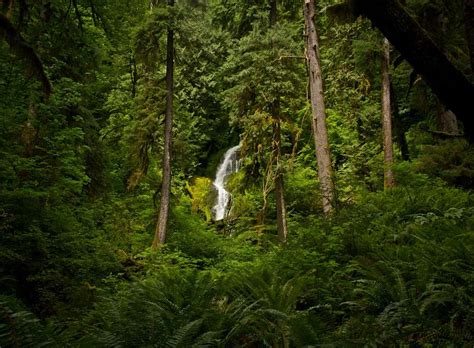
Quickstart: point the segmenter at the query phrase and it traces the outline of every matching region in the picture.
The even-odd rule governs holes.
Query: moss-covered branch
[[[44,67],[39,57],[34,50],[24,39],[18,31],[12,24],[8,17],[0,13],[0,36],[4,38],[14,53],[21,58],[25,59],[28,66],[28,72],[37,78],[41,83],[44,94],[48,97],[51,93],[52,89],[51,84],[44,70]]]

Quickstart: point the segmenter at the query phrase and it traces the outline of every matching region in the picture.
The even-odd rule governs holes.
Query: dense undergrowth
[[[339,0],[318,0],[315,22],[320,40],[320,54],[335,193],[334,213],[325,218],[311,123],[302,8],[303,1],[247,0],[180,1],[131,0],[3,0],[0,6],[0,347],[457,347],[474,347],[474,146],[462,138],[466,128],[449,112],[396,47],[390,49],[390,67],[395,187],[386,191],[382,124],[382,35],[366,18],[345,24],[330,16]],[[408,0],[400,2],[426,31],[457,69],[473,80],[470,26],[464,0]],[[165,245],[157,251],[150,250],[161,200],[166,95],[167,45],[169,28],[174,31],[174,82],[171,208]],[[240,143],[241,167],[225,184],[232,195],[232,208],[224,221],[211,221],[216,192],[211,185],[220,159],[227,149]],[[282,175],[289,231],[286,243],[277,241],[277,208],[274,183],[277,173]],[[52,85],[51,95],[36,80],[39,67]]]
[[[471,232],[474,222],[473,196],[422,175],[410,175],[411,185],[402,185],[388,192],[364,193],[353,203],[328,220],[315,216],[293,216],[290,223],[292,234],[285,246],[279,246],[272,235],[235,231],[233,236],[216,232],[216,226],[207,228],[202,221],[172,238],[167,246],[159,253],[143,253],[133,258],[124,270],[129,273],[127,282],[123,280],[123,274],[110,277],[96,290],[97,304],[80,319],[71,318],[61,322],[40,322],[8,297],[2,298],[1,313],[4,323],[1,328],[1,338],[3,346],[120,346],[127,347],[148,346],[171,347],[208,346],[393,346],[403,344],[414,346],[468,346],[474,342],[474,239]]]

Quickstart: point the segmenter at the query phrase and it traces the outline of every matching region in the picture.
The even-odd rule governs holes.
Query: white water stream
[[[225,188],[226,181],[229,175],[238,171],[239,169],[239,163],[238,152],[240,148],[240,144],[227,150],[223,158],[222,162],[219,166],[216,173],[216,177],[213,184],[218,193],[215,205],[212,209],[214,216],[214,220],[217,221],[224,219],[228,212],[228,206],[230,199],[230,194]]]

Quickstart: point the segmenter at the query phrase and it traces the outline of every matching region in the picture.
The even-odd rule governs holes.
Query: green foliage
[[[2,302],[0,302],[0,342],[2,346],[15,347],[33,347],[50,343],[45,333],[43,328],[33,314],[27,311],[19,309],[15,311],[10,306],[12,305],[8,301],[9,299],[2,298]]]
[[[134,272],[136,280],[130,283],[117,279],[115,293],[103,292],[99,304],[84,319],[72,325],[77,334],[68,333],[67,339],[77,343],[88,342],[104,346],[183,345],[238,346],[243,344],[254,345],[299,346],[321,344],[353,345],[365,342],[376,345],[421,344],[469,344],[474,323],[472,273],[474,240],[470,234],[474,221],[471,195],[456,189],[449,188],[421,174],[416,174],[406,180],[412,184],[386,192],[362,194],[354,205],[343,209],[330,221],[312,216],[293,218],[290,222],[292,237],[284,248],[254,244],[251,240],[216,235],[188,213],[190,206],[173,213],[176,225],[168,246],[159,253],[141,256],[142,271]],[[398,168],[400,174],[408,168]]]
[[[84,327],[85,333],[94,336],[100,342],[103,332],[107,332],[120,344],[127,347],[147,345],[153,343],[159,346],[186,346],[201,339],[205,341],[207,337],[200,337],[201,327],[206,322],[204,310],[208,307],[212,298],[210,294],[213,290],[208,276],[201,275],[191,270],[170,269],[162,269],[158,276],[121,291],[113,298],[106,299],[85,321],[91,324]]]
[[[307,91],[300,2],[278,0],[278,24],[269,25],[270,0],[177,1],[172,10],[162,0],[15,1],[10,20],[38,55],[53,86],[53,95],[46,101],[38,83],[25,74],[25,62],[14,57],[3,37],[0,42],[0,327],[0,347],[235,347],[376,346],[465,347],[474,345],[474,256],[473,167],[472,146],[460,139],[440,140],[448,135],[433,130],[442,107],[424,83],[394,49],[392,69],[396,188],[383,192],[383,160],[381,130],[380,55],[381,35],[360,19],[351,24],[333,25],[324,10],[336,1],[319,1],[316,19],[319,33],[329,136],[338,198],[338,212],[322,218]],[[170,25],[175,33],[175,87],[172,196],[167,244],[158,251],[150,250],[160,199],[163,119],[165,108],[165,40]],[[460,69],[470,72],[461,1],[408,0],[407,7]],[[232,207],[226,220],[213,223],[210,211],[216,195],[210,183],[223,152],[241,141],[242,169],[230,177],[226,187],[232,195]],[[286,245],[276,241],[275,202],[271,195],[274,168],[273,133],[277,116],[281,122],[282,152],[278,169],[284,174],[289,233]],[[412,162],[399,160],[404,137]],[[0,13],[7,14],[7,0]]]
[[[474,184],[473,178],[474,174],[474,152],[472,146],[463,140],[456,140],[452,141],[444,141],[437,145],[426,145],[422,148],[420,157],[417,160],[417,169],[421,172],[432,176],[441,178],[451,185],[468,189],[472,189]]]
[[[192,202],[192,212],[196,213],[200,211],[204,213],[205,215],[206,222],[210,222],[212,217],[211,209],[215,198],[213,192],[212,187],[212,183],[211,179],[198,177],[194,179],[192,185],[187,185],[187,189],[191,196]]]
[[[171,234],[168,245],[172,248],[174,247],[188,255],[190,258],[194,258],[198,261],[206,262],[207,259],[211,260],[219,255],[219,242],[218,238],[213,230],[206,229],[206,224],[196,215],[190,215],[190,207],[187,203],[186,205],[181,205],[173,209],[172,217],[170,223],[170,227]]]
[[[287,183],[286,187],[285,196],[288,209],[296,213],[305,214],[314,214],[319,212],[322,208],[320,205],[321,200],[319,194],[309,195],[306,193],[311,192],[319,192],[317,178],[317,173],[313,168],[304,166],[304,165],[298,163],[288,171],[286,178]],[[311,148],[311,155],[314,155],[314,153]]]

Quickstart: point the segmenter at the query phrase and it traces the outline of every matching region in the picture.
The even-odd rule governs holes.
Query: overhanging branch
[[[398,0],[349,0],[331,10],[334,13],[343,13],[349,17],[362,15],[370,19],[373,23],[423,78],[444,105],[455,113],[459,120],[463,122],[465,134],[471,142],[474,142],[474,117],[473,113],[474,87],[463,74],[454,66],[437,46],[426,31],[419,24],[405,9]]]
[[[12,24],[8,18],[3,14],[0,13],[0,36],[4,38],[14,53],[21,58],[25,59],[28,66],[28,72],[37,78],[41,82],[43,91],[47,98],[50,96],[52,89],[51,84],[44,70],[44,67],[40,59],[32,47],[30,47],[18,31]]]

